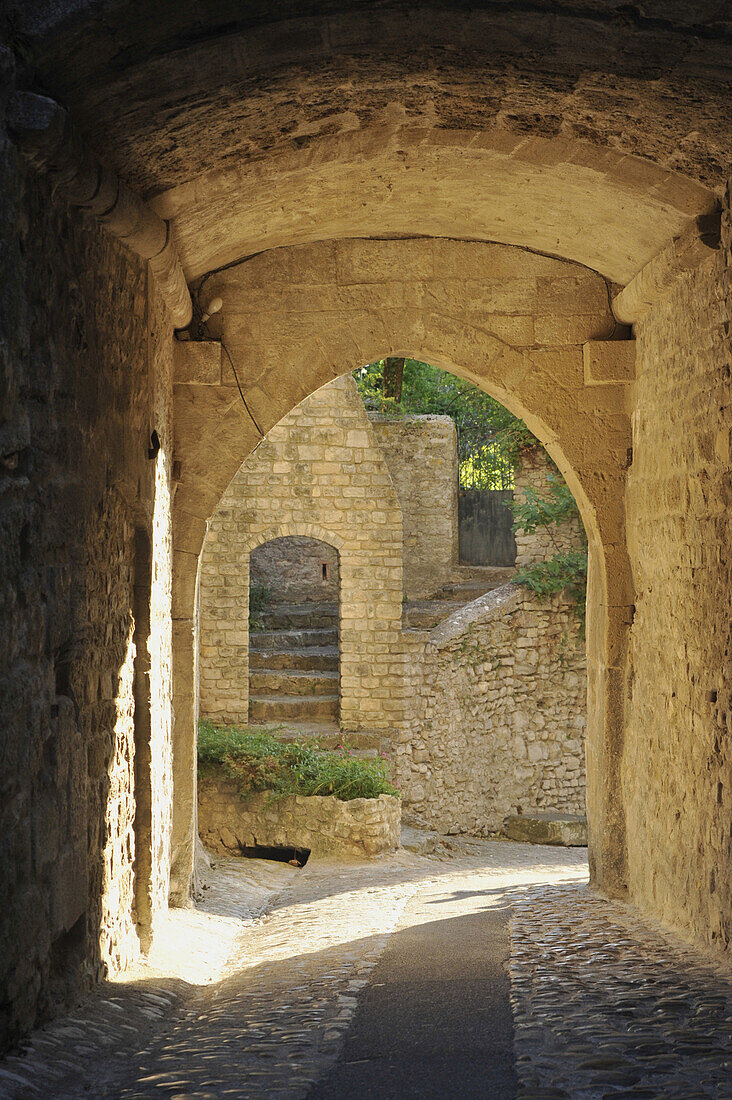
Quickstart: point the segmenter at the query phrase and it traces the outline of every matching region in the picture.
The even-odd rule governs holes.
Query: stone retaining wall
[[[586,678],[584,644],[577,619],[570,606],[559,597],[541,602],[526,589],[507,584],[460,610],[431,632],[405,631],[408,687],[415,708],[397,746],[396,781],[404,793],[404,821],[445,832],[482,835],[499,829],[507,813],[545,809],[584,814],[585,781],[584,738],[586,719]]]
[[[199,835],[207,849],[222,854],[239,854],[242,847],[264,846],[306,848],[313,854],[358,857],[373,856],[396,849],[400,844],[401,803],[399,798],[388,795],[342,801],[330,796],[292,796],[274,801],[266,791],[243,800],[235,784],[225,778],[206,776],[199,779],[198,800]]]

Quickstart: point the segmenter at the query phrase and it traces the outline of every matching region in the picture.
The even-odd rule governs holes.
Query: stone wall
[[[585,545],[581,520],[578,516],[559,524],[555,524],[548,528],[541,527],[532,533],[516,530],[515,538],[517,552],[515,564],[517,568],[544,561],[558,553],[581,548]],[[549,488],[547,476],[553,473],[561,480],[561,476],[552,464],[543,448],[537,448],[523,454],[515,472],[514,500],[521,500],[524,490],[530,489],[540,496],[546,496]]]
[[[458,467],[456,430],[453,420],[446,416],[411,416],[393,420],[372,418],[375,437],[385,457],[401,508],[403,519],[403,549],[404,593],[410,600],[429,597],[449,579],[452,567],[458,562]]]
[[[400,843],[401,805],[399,798],[388,795],[342,801],[330,796],[293,796],[273,801],[266,791],[243,800],[235,784],[223,778],[207,776],[200,779],[198,798],[199,832],[204,845],[211,851],[222,854],[240,854],[242,847],[264,846],[305,848],[315,855],[334,855],[355,858],[371,857],[397,848]]]
[[[6,610],[0,650],[0,829],[4,838],[0,855],[0,1045],[12,1041],[81,987],[123,967],[138,952],[133,891],[136,866],[134,769],[136,660],[133,616],[136,532],[147,537],[153,573],[148,575],[149,692],[153,699],[152,750],[145,778],[151,794],[149,841],[156,846],[147,863],[148,920],[167,902],[170,765],[170,328],[144,267],[123,248],[54,201],[44,183],[21,166],[0,129],[0,247],[5,275],[0,283],[0,600]],[[161,447],[154,461],[147,457],[153,428]],[[0,97],[10,83],[1,72]]]
[[[415,704],[410,723],[397,747],[396,776],[404,795],[404,820],[445,832],[481,835],[497,830],[509,812],[549,809],[582,814],[585,799],[584,740],[586,721],[586,676],[583,638],[573,609],[558,597],[542,603],[527,590],[507,584],[460,610],[427,635],[417,631],[405,632],[410,695]]]
[[[732,268],[728,201],[723,221],[723,249],[692,274],[684,274],[673,289],[650,309],[637,327],[638,352],[632,456],[627,497],[628,537],[636,591],[632,629],[628,719],[622,769],[627,825],[629,891],[632,902],[688,935],[728,949],[732,937],[732,741],[730,607],[732,548],[731,445],[732,407],[730,331],[732,324]]]
[[[201,559],[200,586],[200,695],[202,715],[218,720],[246,722],[248,707],[248,615],[250,551],[271,539],[293,535],[314,537],[330,543],[340,554],[340,723],[345,730],[383,728],[402,716],[404,695],[396,671],[401,658],[400,643],[402,584],[401,550],[402,540],[401,514],[389,474],[353,380],[347,375],[321,388],[280,421],[236,474],[210,523]]]
[[[320,540],[295,536],[272,540],[253,549],[250,556],[250,582],[267,586],[271,603],[337,602],[339,597],[340,579],[338,552],[334,547]],[[327,576],[323,576],[323,563],[327,566]]]

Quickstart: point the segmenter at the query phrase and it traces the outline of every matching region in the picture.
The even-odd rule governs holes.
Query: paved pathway
[[[311,1098],[510,1097],[532,1100],[668,1097],[729,1099],[729,984],[722,968],[586,890],[584,852],[477,841],[451,842],[429,858],[406,852],[369,864],[346,866],[310,861],[304,870],[245,860],[223,861],[211,875],[201,909],[173,913],[148,965],[86,998],[74,1012],[33,1034],[25,1054],[0,1063],[0,1097],[118,1099],[171,1097]],[[517,1081],[513,1078],[505,918],[513,913],[511,974]]]

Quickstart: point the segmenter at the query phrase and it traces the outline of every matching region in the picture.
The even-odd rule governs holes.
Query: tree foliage
[[[395,399],[394,374],[398,368],[391,365],[402,362],[393,358],[373,362],[353,373],[366,408],[389,417],[418,414],[449,415],[456,424],[461,486],[466,488],[507,489],[513,487],[513,471],[520,453],[538,446],[537,441],[525,424],[499,402],[472,383],[418,360],[406,358],[403,362],[400,399]]]

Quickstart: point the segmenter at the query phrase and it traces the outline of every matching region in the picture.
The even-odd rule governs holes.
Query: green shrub
[[[206,719],[199,722],[198,753],[199,769],[202,775],[221,773],[236,783],[244,797],[259,791],[269,791],[278,798],[294,795],[331,795],[343,801],[359,798],[375,798],[381,794],[400,795],[399,791],[389,780],[387,758],[361,759],[344,746],[334,750],[324,750],[312,741],[282,742],[264,730],[217,726]]]
[[[572,603],[574,612],[584,625],[585,618],[587,574],[587,552],[583,550],[572,550],[557,554],[547,560],[520,568],[512,579],[513,583],[519,584],[529,587],[537,596],[546,597],[564,592]]]

